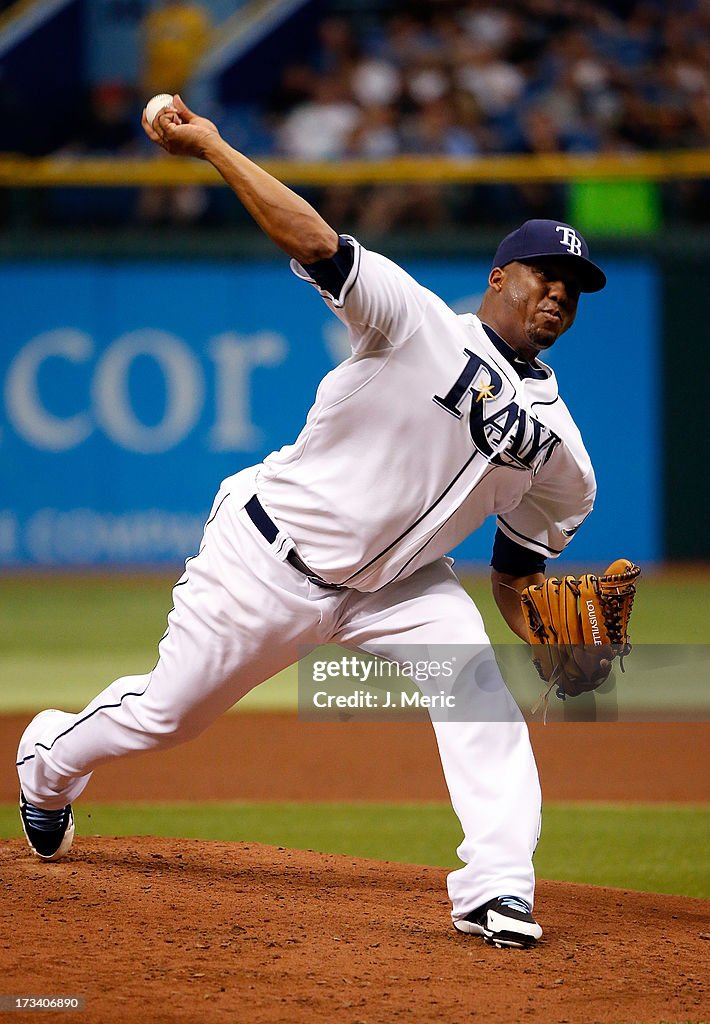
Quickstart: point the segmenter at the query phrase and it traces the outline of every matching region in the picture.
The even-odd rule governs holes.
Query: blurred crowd
[[[285,155],[308,159],[336,159],[348,156],[385,157],[400,153],[472,156],[480,153],[581,152],[651,150],[707,146],[710,142],[710,2],[670,4],[645,0],[631,4],[626,13],[588,0],[521,0],[500,5],[483,0],[430,0],[423,4],[404,3],[380,24],[365,25],[359,32],[345,18],[331,18],[321,23],[318,48],[312,60],[285,68],[280,90],[270,99],[265,120],[275,149]]]
[[[250,153],[332,162],[348,158],[380,159],[402,154],[435,155],[455,159],[490,154],[630,152],[710,147],[710,0],[645,0],[593,3],[586,0],[516,0],[501,5],[486,0],[392,0],[379,15],[372,6],[322,20],[313,51],[284,67],[276,86],[264,98],[263,104],[209,110],[232,143]],[[330,189],[324,197],[325,213],[358,229],[381,231],[405,223],[445,224],[485,212],[493,220],[530,216],[560,216],[560,186],[532,185],[461,190],[422,186],[414,188]],[[92,90],[85,123],[70,147],[89,152],[141,153],[144,141],[137,137],[136,98],[128,87],[105,84]],[[193,197],[175,218],[210,218],[210,202]],[[702,183],[680,198],[688,206],[707,207]],[[167,215],[143,198],[138,215],[148,219]]]
[[[536,154],[644,151],[710,147],[710,2],[669,3],[650,0],[608,5],[580,0],[524,0],[499,5],[486,0],[429,0],[397,4],[384,19],[354,25],[350,19],[331,17],[321,23],[317,49],[311,60],[286,66],[279,87],[266,104],[252,139],[253,117],[235,131],[265,150],[292,158],[333,161],[346,158],[385,158],[401,154],[442,155],[452,159],[502,153]],[[363,202],[362,190],[333,190],[328,197],[329,214],[350,217],[362,229],[382,231],[409,221],[438,223],[480,218],[482,209],[494,221],[525,216],[558,216],[565,203],[561,186],[526,186],[460,190],[423,187],[373,189]],[[686,187],[685,204],[698,201]]]

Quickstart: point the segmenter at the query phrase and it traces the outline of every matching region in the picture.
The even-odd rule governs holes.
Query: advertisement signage
[[[305,419],[320,378],[348,354],[347,332],[309,285],[297,281],[285,263],[41,263],[5,265],[0,280],[3,333],[0,364],[0,566],[65,566],[179,563],[197,548],[204,519],[221,479],[295,439]],[[651,265],[623,262],[607,266],[609,285],[602,294],[582,297],[577,324],[549,353],[564,397],[581,428],[600,483],[597,507],[564,557],[574,561],[602,561],[622,551],[639,562],[660,559],[659,427],[655,378],[659,347],[656,275]],[[488,268],[478,261],[411,261],[406,268],[459,312],[476,310]],[[454,553],[459,559],[488,562],[494,525],[489,523]],[[633,456],[619,454],[622,414],[625,445]]]

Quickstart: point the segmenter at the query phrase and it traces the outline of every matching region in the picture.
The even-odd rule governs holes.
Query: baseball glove
[[[542,679],[557,688],[556,693],[562,699],[598,688],[609,675],[614,657],[619,656],[623,671],[623,659],[631,650],[628,633],[628,626],[636,590],[635,583],[641,569],[626,559],[616,559],[602,575],[585,574],[578,578],[570,575],[560,578],[548,578],[541,584],[527,587],[521,594],[522,607],[533,652],[533,661]]]

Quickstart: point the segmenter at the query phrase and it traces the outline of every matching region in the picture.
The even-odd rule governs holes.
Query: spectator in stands
[[[335,17],[328,17],[321,22],[318,29],[318,52],[316,60],[316,71],[321,74],[344,73],[354,64],[359,54],[359,46],[351,24],[343,18]]]
[[[348,138],[347,155],[357,158],[374,159],[380,160],[395,157],[400,153],[402,148],[398,126],[398,115],[395,107],[384,103],[368,105]]]
[[[373,107],[391,106],[399,101],[403,91],[403,83],[401,74],[393,64],[376,57],[366,57],[352,65],[349,84],[354,98],[359,105],[366,109]]]
[[[422,55],[415,60],[403,71],[402,76],[404,87],[403,93],[409,104],[408,108],[410,112],[418,106],[438,101],[445,97],[452,89],[452,78],[446,63],[438,54]]]
[[[183,0],[159,0],[158,4],[150,9],[142,22],[140,31],[142,43],[143,66],[142,81],[143,94],[148,98],[156,94],[166,92],[181,92],[200,58],[209,45],[211,34],[211,24],[209,16],[202,4]]]
[[[285,118],[278,134],[278,148],[283,155],[296,159],[309,160],[337,160],[345,155],[348,148],[348,140],[361,119],[361,111],[350,95],[346,81],[339,73],[327,73],[316,79],[312,98],[296,107]]]
[[[138,152],[139,144],[136,128],[136,98],[132,88],[120,82],[103,82],[89,88],[86,99],[86,108],[74,136],[62,148],[61,152],[78,154],[91,153],[110,155],[130,155]]]
[[[377,48],[379,56],[401,70],[425,55],[430,55],[438,49],[435,39],[423,23],[419,21],[410,13],[398,12],[387,21],[384,33]]]
[[[406,152],[422,155],[458,157],[469,157],[480,154],[480,147],[472,130],[458,122],[456,116],[456,109],[448,93],[423,102],[403,124],[403,147]]]
[[[521,70],[503,59],[500,52],[495,47],[467,41],[460,45],[456,57],[455,81],[458,87],[470,93],[489,120],[503,117],[516,107],[526,89],[526,80]]]
[[[313,97],[317,74],[306,62],[287,63],[281,74],[278,85],[271,93],[265,103],[265,111],[272,120],[274,125],[278,124],[278,119],[286,116],[296,107],[309,101]]]

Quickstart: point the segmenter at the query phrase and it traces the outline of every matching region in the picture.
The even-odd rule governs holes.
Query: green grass
[[[78,805],[76,809],[78,835],[158,835],[268,844],[386,860],[449,867],[459,865],[454,853],[462,834],[451,807],[442,803],[393,804],[337,803],[255,803],[233,802],[200,804],[175,803],[155,805],[137,804]],[[710,862],[706,856],[710,837],[710,806],[686,806],[579,804],[551,803],[545,807],[543,834],[535,858],[537,877],[656,892],[710,898]],[[0,804],[0,838],[15,837],[20,833],[16,807]]]
[[[171,600],[172,580],[161,576],[135,577],[118,575],[110,577],[0,577],[0,712],[27,711],[57,705],[67,709],[79,709],[115,677],[149,672],[155,661],[158,641],[163,634]],[[698,644],[709,642],[706,609],[710,603],[710,579],[650,576],[640,584],[633,622],[633,638],[636,644]],[[239,706],[242,710],[294,706],[296,671],[291,668],[249,695]],[[467,586],[483,614],[493,643],[509,642],[512,637],[494,606],[487,579],[471,577]]]
[[[49,706],[80,708],[114,677],[150,671],[171,603],[171,580],[159,576],[140,578],[119,576],[87,578],[56,577],[0,578],[0,712],[29,711]],[[446,867],[456,867],[455,848],[461,838],[458,822],[447,804],[296,804],[212,803],[150,806],[140,804],[78,805],[77,814],[79,834],[130,835],[164,835],[253,842]],[[710,807],[549,804],[545,809],[543,836],[535,858],[538,877],[710,898],[710,869],[707,854],[710,837]],[[642,579],[634,613],[633,638],[636,644],[699,644],[709,642],[705,609],[710,605],[710,581],[677,576]],[[292,707],[296,673],[292,668],[259,688],[240,705],[240,709]],[[494,644],[511,640],[492,600],[487,579],[472,579],[468,587],[484,617]],[[0,805],[0,837],[18,836],[19,828],[15,806]]]

